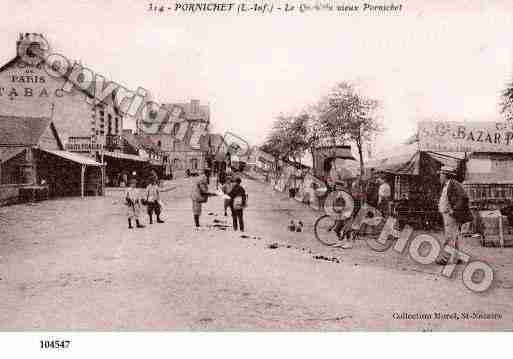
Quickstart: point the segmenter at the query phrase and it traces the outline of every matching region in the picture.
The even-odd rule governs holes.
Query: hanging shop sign
[[[90,153],[103,150],[103,144],[101,143],[95,142],[92,138],[88,137],[73,137],[75,138],[70,138],[68,143],[66,143],[65,148],[67,151],[74,152],[85,152]]]
[[[433,121],[423,121],[418,124],[419,149],[423,151],[452,152],[513,152],[513,124],[502,122],[455,122]]]

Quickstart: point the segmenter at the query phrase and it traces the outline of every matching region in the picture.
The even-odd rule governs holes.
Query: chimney
[[[192,99],[191,102],[191,112],[195,114],[199,113],[200,111],[199,112],[200,106],[199,108],[200,101],[196,99]]]
[[[37,54],[41,52],[46,52],[50,49],[47,41],[43,35],[38,33],[20,33],[17,41],[16,42],[16,47],[17,55],[20,56],[22,51],[26,54],[30,56],[31,51]],[[23,43],[23,49],[20,47]]]

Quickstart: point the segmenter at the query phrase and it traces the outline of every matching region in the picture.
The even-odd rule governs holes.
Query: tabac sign
[[[456,122],[434,121],[424,121],[419,123],[419,144],[420,150],[446,152],[513,152],[513,124],[504,122]]]

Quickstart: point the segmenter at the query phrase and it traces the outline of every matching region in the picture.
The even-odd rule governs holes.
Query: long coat
[[[449,204],[451,208],[454,212],[453,216],[458,223],[461,224],[469,222],[473,220],[473,217],[469,207],[469,198],[462,185],[458,181],[454,180],[450,180],[447,190],[447,195]]]
[[[208,191],[208,186],[206,177],[202,175],[194,184],[191,193],[192,205],[192,209],[193,215],[201,215],[202,204],[207,197]]]

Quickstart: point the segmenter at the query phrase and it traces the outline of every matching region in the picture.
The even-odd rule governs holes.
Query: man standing
[[[207,177],[205,172],[198,180],[194,182],[191,194],[192,204],[192,209],[194,221],[195,229],[198,230],[200,229],[200,224],[199,220],[201,215],[202,209],[202,204],[207,202],[209,196],[215,196],[216,194],[209,192]]]
[[[442,189],[439,204],[439,211],[443,217],[445,241],[442,246],[442,250],[447,245],[459,251],[459,245],[458,241],[462,224],[472,221],[473,217],[469,207],[469,199],[462,185],[454,179],[455,174],[452,168],[445,166],[440,169],[440,181],[442,185]],[[452,260],[457,265],[460,261],[453,256],[449,259],[445,256],[437,261],[437,264],[445,265]]]
[[[239,228],[244,233],[244,228],[243,211],[246,206],[247,197],[246,193],[244,189],[241,185],[241,181],[240,177],[236,177],[234,181],[234,185],[229,193],[231,200],[230,204],[233,222],[233,228],[235,232]]]
[[[391,198],[391,188],[389,184],[385,181],[384,177],[379,177],[378,180],[379,187],[378,190],[378,204],[377,202],[378,209],[385,218],[388,217],[389,213],[389,206]]]
[[[149,223],[153,225],[153,211],[156,215],[157,223],[165,223],[160,217],[161,210],[160,199],[160,193],[158,185],[158,177],[153,175],[150,178],[150,183],[146,189],[146,193],[147,211],[149,218]]]

